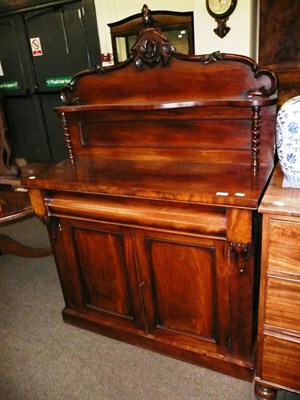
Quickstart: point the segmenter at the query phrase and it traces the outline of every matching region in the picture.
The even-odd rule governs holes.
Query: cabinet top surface
[[[294,188],[282,187],[283,183],[284,177],[282,170],[279,163],[278,163],[274,170],[271,180],[258,210],[263,213],[270,213],[280,215],[287,215],[300,217],[300,188]]]
[[[119,196],[166,200],[183,202],[204,203],[257,209],[261,194],[272,170],[272,166],[260,167],[255,175],[253,174],[250,166],[214,164],[180,163],[163,161],[108,160],[81,158],[73,164],[69,161],[48,165],[38,172],[33,170],[28,176],[23,176],[23,183],[27,186],[49,190]]]

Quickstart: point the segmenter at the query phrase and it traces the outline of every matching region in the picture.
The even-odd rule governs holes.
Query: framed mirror
[[[194,31],[193,12],[157,11],[150,11],[153,18],[153,27],[159,27],[169,40],[175,47],[177,52],[188,54],[194,54]],[[128,58],[130,49],[134,45],[138,32],[145,26],[141,17],[141,13],[138,13],[116,22],[110,23],[108,25],[110,29],[114,61],[114,63],[122,62]]]

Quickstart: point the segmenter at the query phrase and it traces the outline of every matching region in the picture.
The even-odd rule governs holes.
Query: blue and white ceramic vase
[[[276,127],[276,142],[279,161],[285,177],[287,181],[300,185],[300,95],[290,99],[284,103],[277,114]]]

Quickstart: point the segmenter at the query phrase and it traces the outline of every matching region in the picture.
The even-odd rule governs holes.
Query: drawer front
[[[227,225],[226,208],[209,206],[200,206],[193,203],[187,207],[176,203],[170,203],[164,202],[122,198],[122,197],[111,198],[92,195],[87,196],[78,194],[74,195],[60,194],[54,193],[47,203],[50,213],[54,216],[67,216],[77,218],[85,218],[121,224],[149,227],[191,233],[197,233],[222,237],[226,236]]]
[[[270,220],[269,233],[269,255],[268,266],[269,270],[297,274],[300,276],[300,223],[276,220]]]
[[[262,360],[262,373],[261,378],[271,383],[275,383],[293,390],[300,390],[300,343],[285,340],[275,337],[265,336],[264,341],[264,348]]]
[[[296,282],[285,279],[281,279],[272,277],[269,277],[267,282],[266,303],[266,307],[265,320],[266,324],[275,326],[286,329],[297,331],[300,333],[300,281]]]

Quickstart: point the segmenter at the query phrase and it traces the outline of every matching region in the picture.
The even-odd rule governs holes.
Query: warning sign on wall
[[[35,38],[31,38],[30,40],[32,52],[33,57],[34,56],[42,56],[43,54],[40,39],[41,38],[37,37]]]

